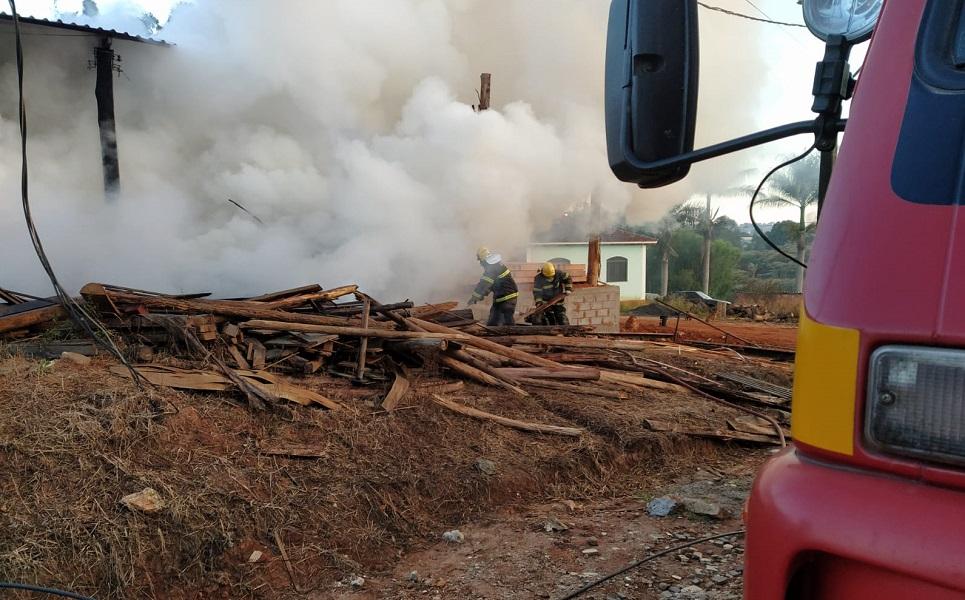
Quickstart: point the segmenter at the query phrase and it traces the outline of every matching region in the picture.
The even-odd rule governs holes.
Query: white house
[[[621,300],[644,299],[646,292],[646,259],[647,247],[657,243],[656,239],[619,229],[601,235],[601,280],[619,287]],[[530,243],[527,249],[527,262],[545,262],[586,264],[588,259],[588,240],[580,241],[542,241]]]

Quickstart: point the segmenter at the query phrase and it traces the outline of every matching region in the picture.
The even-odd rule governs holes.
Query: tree
[[[715,228],[720,221],[727,217],[718,217],[719,209],[711,213],[711,196],[707,193],[705,206],[695,203],[686,203],[676,206],[672,211],[673,217],[679,222],[684,225],[700,231],[703,238],[702,251],[702,289],[705,293],[709,293],[710,287],[711,256],[711,247]]]
[[[656,248],[659,254],[661,266],[660,277],[660,293],[662,297],[668,295],[669,277],[669,263],[671,257],[677,256],[677,252],[674,248],[674,238],[678,228],[674,219],[666,217],[660,221],[658,232],[656,236],[657,241]]]
[[[811,154],[806,158],[778,171],[772,175],[756,200],[756,205],[763,207],[792,207],[798,209],[799,215],[794,240],[796,244],[796,259],[801,263],[805,262],[808,227],[806,220],[806,212],[809,207],[817,202],[820,157],[816,154]],[[797,272],[796,288],[799,293],[803,291],[804,268],[799,266]]]
[[[742,246],[742,239],[744,235],[736,221],[726,216],[721,216],[716,219],[714,225],[713,238],[726,241],[737,247]]]
[[[727,299],[732,297],[735,286],[735,273],[736,267],[741,257],[741,252],[738,247],[724,240],[713,240],[712,250],[714,258],[710,275],[710,294],[715,298]]]
[[[669,291],[694,290],[699,289],[700,281],[700,272],[702,249],[702,237],[696,232],[690,229],[680,229],[675,232],[674,239],[674,249],[677,254],[674,265],[674,269],[669,273]]]
[[[796,242],[798,235],[799,223],[789,220],[785,220],[773,224],[767,234],[768,238],[779,247],[783,247]]]

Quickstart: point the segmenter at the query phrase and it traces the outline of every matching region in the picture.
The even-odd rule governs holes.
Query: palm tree
[[[722,217],[718,217],[719,208],[711,213],[711,197],[708,193],[706,197],[706,205],[702,206],[698,203],[686,203],[676,206],[672,211],[673,217],[682,224],[699,231],[703,239],[702,259],[703,275],[703,292],[709,294],[710,274],[711,247],[715,228]]]
[[[818,201],[819,154],[812,154],[805,158],[773,174],[756,200],[756,205],[763,207],[792,207],[798,210],[799,216],[796,238],[796,258],[801,264],[805,262],[808,228],[806,217],[807,209]],[[798,266],[796,288],[798,293],[803,292],[803,287],[805,268]],[[743,188],[752,194],[755,188]]]
[[[677,253],[674,248],[675,234],[677,230],[677,222],[672,218],[666,217],[660,221],[658,233],[656,237],[657,241],[656,247],[659,252],[661,263],[661,296],[664,297],[668,295],[669,277],[669,262],[671,257],[676,257]]]

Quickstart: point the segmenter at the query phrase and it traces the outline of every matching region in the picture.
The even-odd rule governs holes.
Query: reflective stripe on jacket
[[[480,300],[491,292],[493,293],[494,301],[498,303],[512,300],[518,297],[518,287],[512,276],[511,271],[502,262],[491,265],[485,265],[483,275],[477,284],[473,293],[473,297]]]
[[[558,270],[554,277],[550,278],[545,277],[541,272],[534,278],[533,291],[535,301],[548,301],[552,299],[565,291],[572,291],[573,287],[572,279],[568,273],[562,270]]]

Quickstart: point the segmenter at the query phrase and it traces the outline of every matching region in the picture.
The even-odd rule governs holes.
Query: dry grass
[[[453,399],[514,418],[588,427],[595,434],[576,440],[527,434],[448,413],[417,392],[405,399],[413,407],[393,414],[374,414],[363,398],[376,393],[319,376],[303,383],[356,407],[336,414],[298,408],[289,417],[250,411],[229,395],[186,394],[164,389],[138,389],[130,382],[110,375],[103,360],[86,367],[0,356],[0,578],[53,585],[106,598],[295,598],[272,535],[277,531],[287,547],[297,579],[304,588],[327,587],[344,574],[388,568],[402,550],[495,507],[529,499],[615,494],[630,488],[631,477],[653,477],[653,471],[713,453],[712,446],[646,434],[641,418],[701,419],[708,406],[697,399],[675,404],[658,397],[621,402],[545,394],[522,400],[471,385]],[[118,504],[120,497],[147,487],[157,489],[167,506],[159,515],[143,515]],[[295,459],[261,454],[259,446],[309,445],[322,450],[323,459]],[[497,463],[498,474],[486,477],[472,466],[481,456]],[[265,553],[261,562],[249,565],[246,560],[254,549]]]

